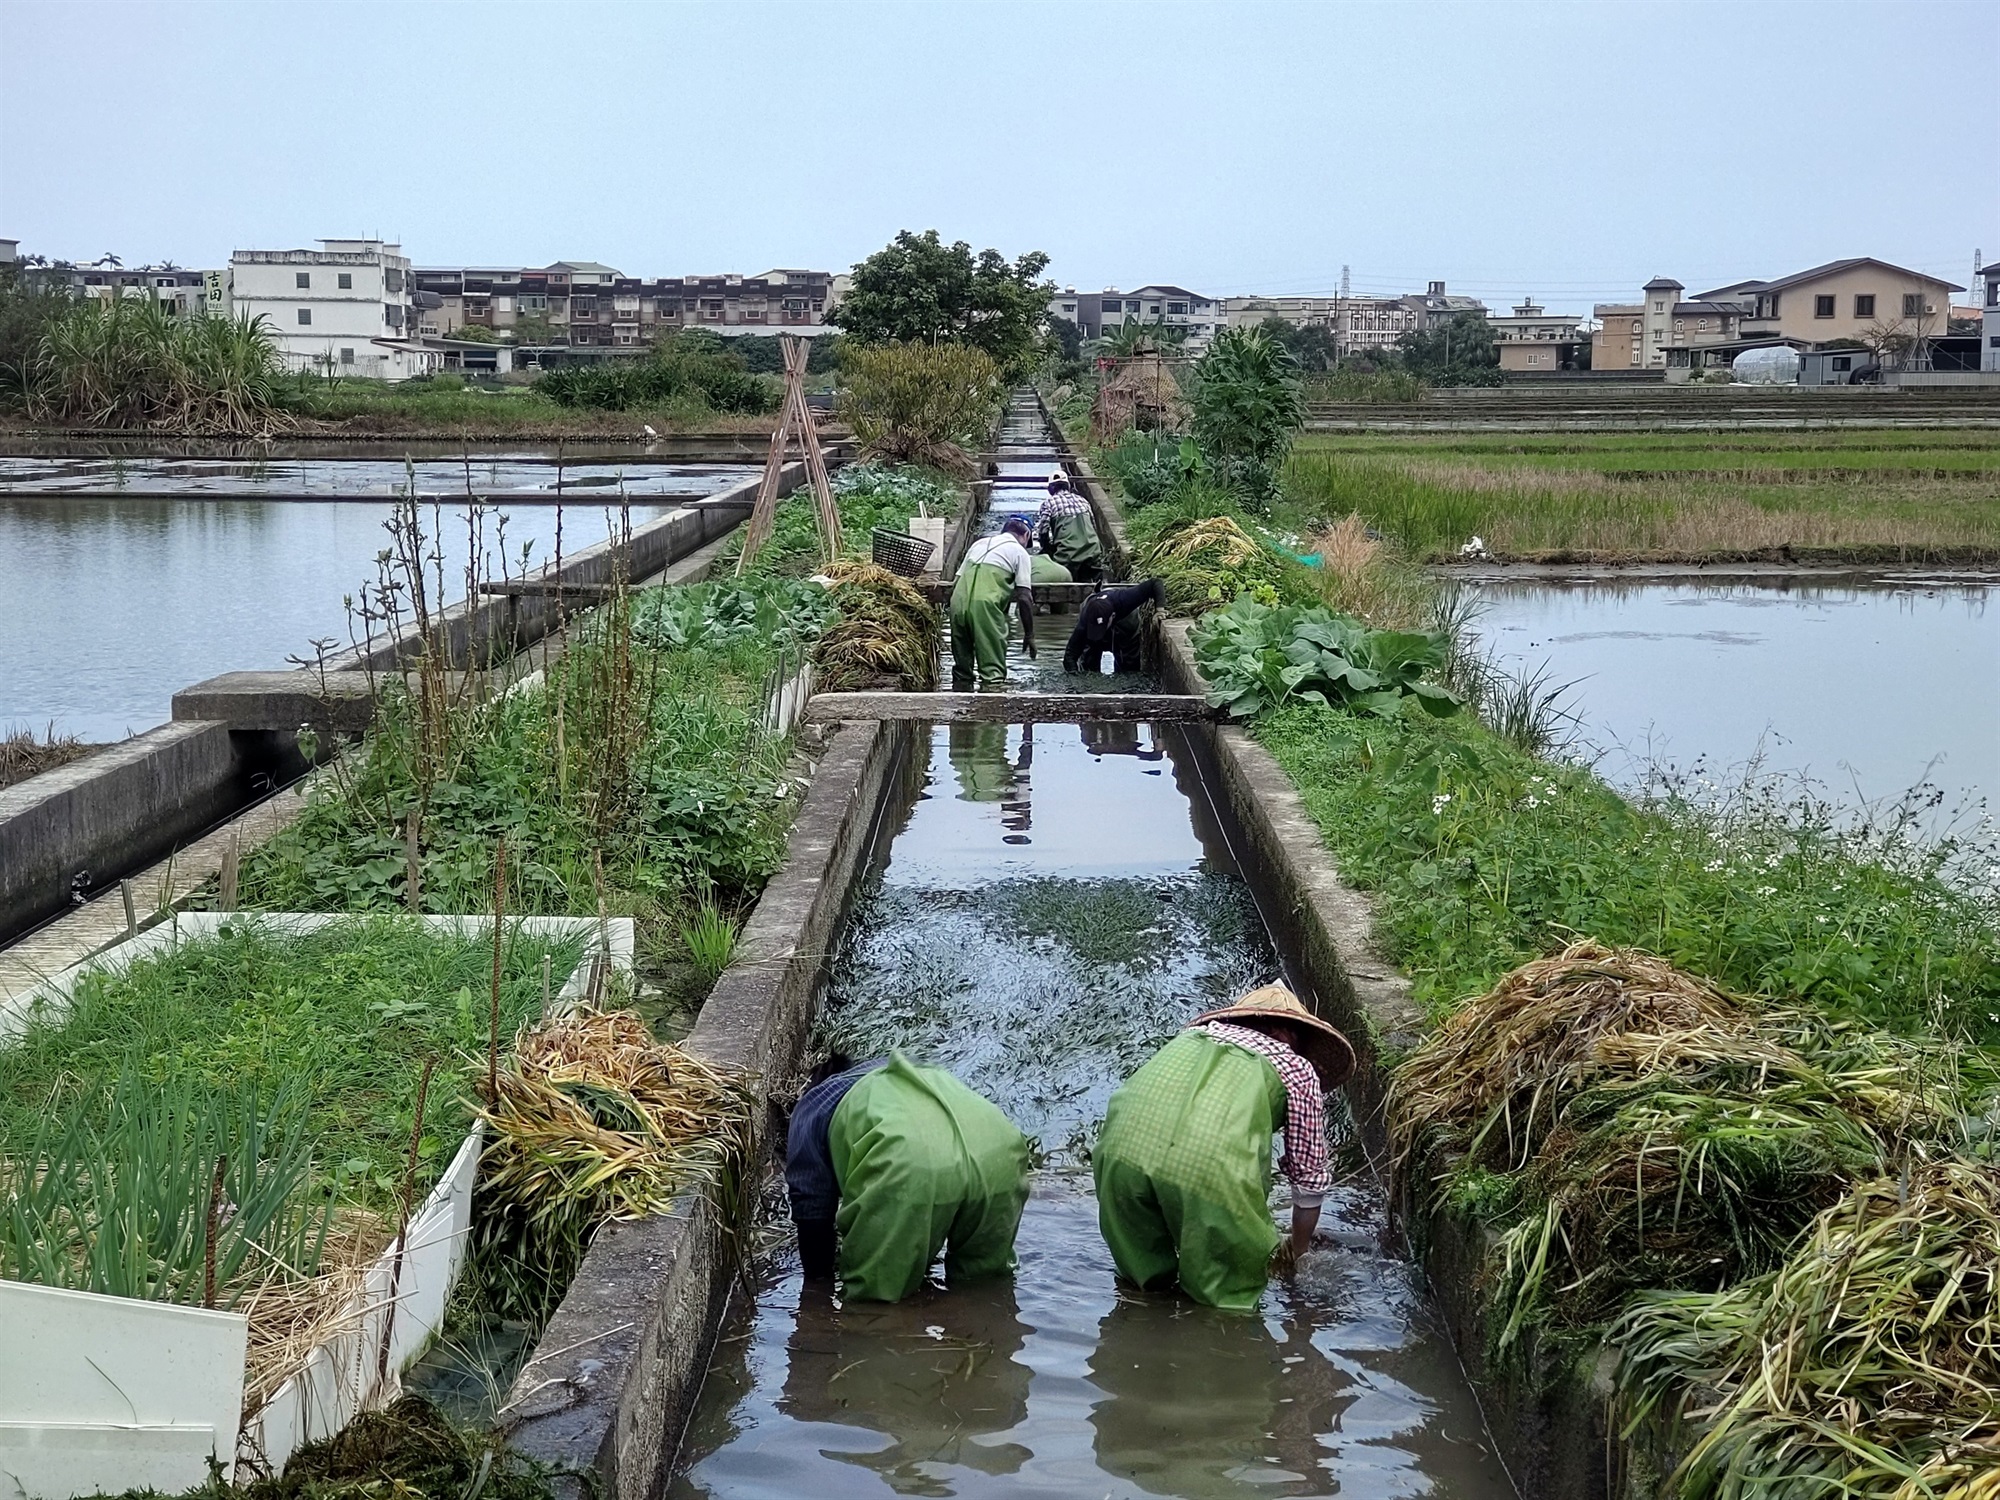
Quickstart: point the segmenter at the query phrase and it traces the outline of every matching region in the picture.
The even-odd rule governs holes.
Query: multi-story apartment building
[[[1529,298],[1513,306],[1511,314],[1490,316],[1501,370],[1543,374],[1574,367],[1577,345],[1582,341],[1580,318],[1562,314],[1550,314]]]
[[[1682,298],[1683,284],[1669,277],[1659,277],[1647,283],[1638,302],[1627,304],[1597,304],[1593,310],[1599,325],[1591,339],[1593,370],[1664,368],[1669,365],[1685,366],[1695,362],[1688,352],[1739,340],[1744,310],[1740,304],[1708,297],[1692,300]]]
[[[1125,323],[1160,324],[1186,331],[1184,350],[1195,355],[1203,351],[1223,323],[1222,309],[1216,300],[1174,285],[1152,284],[1128,292],[1109,287],[1098,293],[1082,293],[1067,287],[1049,303],[1049,314],[1073,322],[1086,340],[1104,337]]]
[[[1228,327],[1255,326],[1274,316],[1300,327],[1324,327],[1332,332],[1338,352],[1344,355],[1388,348],[1419,324],[1418,317],[1401,298],[1327,295],[1261,295],[1226,298],[1221,302]]]
[[[691,326],[722,332],[775,332],[822,328],[834,300],[835,276],[826,272],[781,268],[755,276],[713,275],[648,280],[626,276],[613,267],[593,262],[558,262],[544,268],[512,270],[481,268],[426,269],[415,272],[417,288],[438,296],[439,307],[428,311],[420,327],[425,335],[449,336],[467,326],[521,334],[519,341],[591,346],[633,346],[649,343],[662,334]]]
[[[1463,312],[1487,313],[1485,304],[1477,298],[1447,293],[1445,280],[1428,281],[1425,294],[1408,296],[1399,300],[1412,315],[1415,327],[1424,331],[1434,329]]]
[[[25,284],[36,289],[65,292],[76,298],[151,299],[171,314],[185,316],[204,311],[222,313],[227,307],[226,278],[222,272],[182,268],[169,265],[124,267],[106,260],[89,264],[24,264],[19,272]]]
[[[411,264],[398,245],[374,239],[328,239],[316,250],[238,250],[231,255],[229,297],[234,313],[265,319],[288,367],[332,374],[398,381],[442,368],[442,353],[424,349],[413,335]]]

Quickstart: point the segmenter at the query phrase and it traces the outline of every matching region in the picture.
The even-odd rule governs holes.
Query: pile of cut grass
[[[71,762],[89,754],[93,748],[75,736],[58,734],[52,724],[45,733],[39,735],[33,730],[11,730],[0,736],[0,790],[43,772]]]
[[[1715,1293],[1647,1293],[1612,1330],[1626,1357],[1619,1376],[1636,1421],[1665,1406],[1693,1421],[1699,1436],[1668,1483],[1686,1500],[1758,1495],[1884,1497],[1888,1500],[1985,1500],[2000,1490],[2000,1176],[1990,1164],[1950,1158],[1861,1184],[1821,1213],[1785,1263],[1765,1275]]]
[[[1942,1149],[1967,1104],[1954,1052],[1794,1009],[1767,1007],[1723,992],[1646,953],[1579,941],[1557,956],[1523,965],[1445,1021],[1395,1072],[1389,1114],[1397,1160],[1408,1189],[1427,1206],[1462,1173],[1507,1176],[1505,1187],[1483,1179],[1476,1190],[1498,1213],[1501,1321],[1495,1344],[1504,1351],[1529,1323],[1590,1330],[1621,1311],[1635,1290],[1719,1288],[1779,1265],[1812,1217],[1850,1187],[1917,1153]]]
[[[909,581],[871,563],[845,560],[826,570],[833,583],[830,596],[839,616],[822,631],[811,652],[821,691],[841,691],[884,687],[908,691],[929,691],[937,685],[939,652],[939,613]]]

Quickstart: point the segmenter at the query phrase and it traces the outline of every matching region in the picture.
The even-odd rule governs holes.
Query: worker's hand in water
[[[1021,622],[1024,649],[1030,660],[1037,659],[1034,628],[1035,604],[1031,588],[1015,588],[1014,599]]]

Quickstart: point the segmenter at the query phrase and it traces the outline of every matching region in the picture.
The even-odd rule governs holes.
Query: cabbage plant
[[[1226,608],[1207,614],[1191,632],[1196,661],[1210,685],[1208,702],[1241,719],[1298,699],[1386,717],[1400,711],[1407,698],[1437,718],[1455,714],[1462,705],[1455,693],[1424,677],[1443,668],[1447,641],[1441,633],[1379,630],[1320,606],[1268,606],[1244,593]]]

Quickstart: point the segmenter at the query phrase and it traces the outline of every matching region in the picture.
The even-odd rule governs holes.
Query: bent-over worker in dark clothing
[[[898,1052],[822,1077],[799,1098],[787,1132],[786,1181],[807,1280],[828,1280],[837,1270],[845,1299],[898,1302],[920,1287],[942,1249],[948,1276],[954,1283],[1002,1274],[1012,1269],[1014,1240],[1027,1194],[1028,1145],[1002,1111],[942,1069],[918,1066]]]
[[[1137,611],[1148,601],[1165,608],[1165,591],[1161,579],[1152,578],[1133,584],[1101,589],[1089,596],[1079,608],[1077,622],[1064,653],[1064,671],[1071,673],[1099,670],[1101,654],[1109,649],[1115,653],[1115,669],[1122,672],[1140,670]]]

